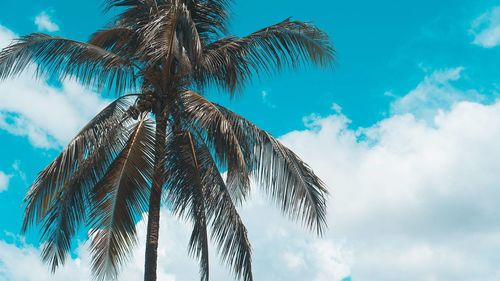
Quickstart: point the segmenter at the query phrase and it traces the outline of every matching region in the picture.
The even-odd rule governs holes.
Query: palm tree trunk
[[[156,115],[155,163],[152,188],[150,196],[146,243],[144,281],[157,281],[157,254],[159,235],[161,197],[162,187],[165,181],[164,176],[164,169],[163,162],[165,154],[167,120],[167,119],[167,115],[166,110]]]

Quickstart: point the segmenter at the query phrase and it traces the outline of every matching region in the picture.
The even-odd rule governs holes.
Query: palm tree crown
[[[156,251],[158,244],[159,212],[161,200],[177,216],[192,221],[193,230],[189,243],[189,252],[200,261],[201,280],[209,280],[208,239],[212,239],[218,247],[218,252],[237,277],[247,281],[252,280],[251,251],[246,229],[235,207],[245,200],[250,191],[250,177],[255,177],[260,186],[279,206],[283,212],[320,234],[325,228],[326,199],[327,191],[323,183],[304,162],[272,136],[230,110],[208,100],[201,94],[208,85],[222,88],[232,94],[241,89],[253,74],[266,74],[284,67],[297,67],[308,61],[326,67],[333,61],[334,51],[326,34],[310,24],[288,19],[241,38],[227,35],[229,0],[106,0],[106,9],[116,8],[121,12],[107,27],[93,34],[87,43],[36,33],[18,39],[0,53],[0,78],[4,79],[18,74],[34,63],[37,75],[49,75],[61,79],[71,77],[90,87],[112,90],[120,96],[85,126],[54,161],[41,172],[27,194],[23,232],[35,224],[42,226],[43,258],[54,269],[63,263],[71,247],[71,240],[83,225],[90,229],[93,272],[97,280],[114,279],[136,243],[136,224],[142,213],[149,212],[145,280],[156,280]],[[227,179],[222,178],[221,171],[227,172]]]

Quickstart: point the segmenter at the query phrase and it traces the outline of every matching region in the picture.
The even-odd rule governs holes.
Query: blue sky
[[[500,106],[497,100],[500,89],[500,8],[497,1],[331,1],[259,0],[255,1],[235,1],[230,31],[238,35],[244,35],[288,17],[313,22],[330,34],[338,53],[335,68],[326,70],[309,67],[255,80],[232,102],[220,94],[207,93],[212,98],[227,105],[277,136],[307,160],[332,189],[333,196],[329,213],[330,231],[323,239],[317,239],[279,217],[272,207],[265,207],[277,223],[267,224],[259,220],[262,201],[259,196],[242,210],[248,222],[254,246],[257,276],[264,280],[436,280],[499,280],[500,272],[497,268],[500,257],[493,249],[500,249],[500,224],[493,219],[500,211],[492,198],[500,198],[500,150],[494,145],[500,137]],[[18,237],[22,215],[21,203],[26,190],[37,174],[60,150],[71,137],[107,100],[71,81],[56,87],[44,81],[35,82],[28,73],[19,78],[0,83],[0,209],[3,215],[0,224],[0,280],[49,280],[50,276],[43,266],[37,265],[34,276],[17,269],[14,262],[23,259],[37,263],[38,243],[35,234]],[[4,47],[13,36],[40,31],[85,41],[93,31],[105,25],[109,16],[101,14],[101,1],[27,0],[20,6],[19,1],[2,0],[0,20],[0,45]],[[184,258],[183,227],[180,232],[170,233],[165,229],[165,255],[160,257],[164,280],[190,280],[192,262]],[[89,272],[83,264],[88,260],[84,245],[75,249],[75,257],[56,278]],[[140,272],[140,256],[133,258],[129,277]],[[223,270],[214,263],[215,275],[229,281]],[[166,215],[164,225],[175,227],[178,223]]]

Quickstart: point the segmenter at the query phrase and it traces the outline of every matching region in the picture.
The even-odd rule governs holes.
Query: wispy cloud
[[[491,48],[500,45],[500,6],[498,6],[493,8],[489,11],[481,15],[472,22],[471,32],[474,36],[473,43],[477,45],[481,46],[485,48]]]
[[[41,13],[36,16],[34,22],[38,29],[40,31],[55,32],[59,30],[59,26],[54,22],[50,16],[46,11],[42,11]]]
[[[396,99],[391,106],[391,114],[399,114],[410,113],[419,119],[432,123],[437,112],[441,110],[448,110],[456,103],[460,101],[481,101],[485,98],[477,91],[472,89],[468,90],[463,90],[456,87],[453,83],[461,79],[464,67],[456,67],[434,71],[428,75],[412,90],[401,97],[397,97],[391,93]]]

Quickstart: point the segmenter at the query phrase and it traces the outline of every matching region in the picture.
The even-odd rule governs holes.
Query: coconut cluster
[[[155,105],[158,100],[154,93],[149,91],[148,91],[139,96],[135,104],[129,108],[128,113],[135,119],[137,119],[141,113],[145,112],[149,112],[153,111]]]

